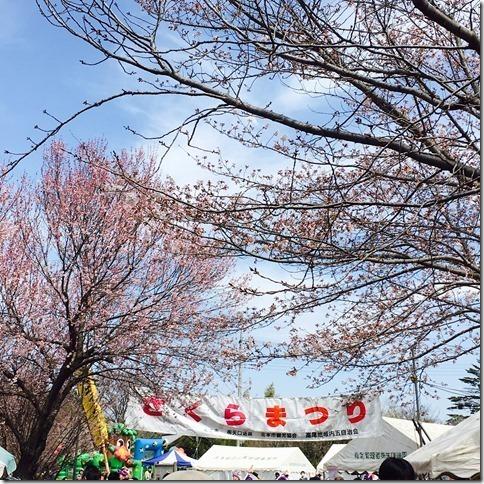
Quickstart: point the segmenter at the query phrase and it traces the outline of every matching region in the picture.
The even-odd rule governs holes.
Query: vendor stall
[[[328,450],[321,460],[317,467],[318,472],[322,473],[325,479],[329,479],[329,477],[333,477],[333,470],[337,473],[337,467],[330,468],[325,464],[330,460],[348,444],[333,444]]]
[[[390,457],[404,458],[418,448],[419,435],[412,421],[387,417],[383,417],[383,434],[379,437],[354,439],[330,458],[325,460],[321,470],[336,468],[340,471],[354,472],[377,471],[385,458]],[[432,440],[453,428],[452,426],[433,423],[422,422],[425,440]]]
[[[318,471],[323,471],[327,470],[326,462],[327,462],[331,459],[344,448],[347,444],[333,444],[328,450],[321,460],[317,467]]]
[[[173,472],[180,468],[189,468],[194,467],[197,462],[197,460],[187,456],[181,448],[172,448],[167,452],[157,457],[156,457],[142,461],[144,466],[154,465],[154,471],[153,478],[156,480],[162,479],[165,474]]]
[[[477,412],[444,434],[407,456],[406,458],[412,465],[417,473],[435,479],[442,475],[466,479],[479,477],[480,467],[480,412]]]
[[[243,474],[249,472],[257,472],[260,479],[270,480],[274,478],[274,472],[287,473],[293,478],[299,478],[300,472],[304,471],[308,474],[315,474],[315,469],[299,447],[242,447],[214,445],[197,461],[196,468],[205,471],[214,480],[231,480],[233,472],[239,472]]]

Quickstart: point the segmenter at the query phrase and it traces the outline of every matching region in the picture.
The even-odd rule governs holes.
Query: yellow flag
[[[99,402],[99,395],[93,378],[88,375],[84,381],[78,384],[77,389],[81,397],[83,409],[87,420],[89,430],[93,441],[96,447],[100,448],[108,442],[108,428],[102,408]]]

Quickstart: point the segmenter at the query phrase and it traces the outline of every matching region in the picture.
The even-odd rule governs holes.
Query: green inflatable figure
[[[111,471],[118,471],[124,467],[132,467],[133,463],[131,450],[137,435],[137,432],[133,429],[129,429],[123,423],[119,423],[112,426],[109,431],[108,459],[108,463]]]
[[[76,480],[78,476],[82,474],[83,470],[92,457],[90,453],[84,453],[79,455],[73,460],[69,459],[64,456],[59,459],[59,461],[61,468],[56,477],[56,480]],[[74,469],[74,477],[73,474],[73,467]]]
[[[111,471],[118,471],[125,467],[132,467],[131,474],[133,478],[140,480],[144,480],[143,473],[144,473],[142,461],[133,459],[133,450],[137,434],[136,430],[128,428],[122,423],[114,424],[110,429],[110,434],[108,450],[108,462]]]
[[[132,477],[138,480],[144,480],[144,469],[141,460],[133,460]]]
[[[129,429],[123,423],[119,423],[112,426],[109,430],[109,444],[107,448],[108,463],[111,472],[118,472],[124,468],[132,468],[131,474],[134,479],[143,480],[143,468],[142,461],[133,459],[132,450],[137,433],[134,429]],[[56,480],[63,480],[76,479],[83,471],[88,464],[104,471],[104,455],[99,452],[94,452],[90,453],[82,453],[75,458],[74,462],[64,456],[59,459],[60,470],[57,475]],[[73,476],[73,467],[75,466],[74,478]]]
[[[62,456],[57,460],[57,464],[59,468],[59,471],[56,476],[56,480],[65,480],[72,479],[72,471],[73,461],[71,461],[66,455]]]

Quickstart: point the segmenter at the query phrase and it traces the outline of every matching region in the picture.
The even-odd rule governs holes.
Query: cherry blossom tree
[[[36,478],[41,479],[54,479],[59,471],[62,463],[65,459],[71,459],[82,450],[91,450],[93,446],[84,416],[81,412],[77,395],[71,394],[63,403],[48,434],[45,447],[39,460]],[[1,395],[0,400],[2,407],[0,423],[0,441],[3,446],[16,456],[21,456],[20,442],[24,440],[19,436],[28,432],[37,423],[38,415],[31,410],[30,403],[21,397],[14,398],[11,396]]]
[[[72,154],[58,141],[47,151],[41,178],[38,183],[23,181],[4,218],[0,248],[0,373],[3,377],[0,392],[0,419],[4,431],[15,441],[18,452],[18,476],[31,479],[41,475],[49,461],[43,452],[50,448],[48,440],[54,430],[62,427],[58,421],[66,404],[75,405],[75,386],[88,374],[112,386],[132,386],[149,389],[167,397],[204,391],[214,375],[224,376],[230,354],[230,334],[243,319],[234,316],[239,299],[221,286],[231,263],[200,257],[194,250],[199,241],[176,230],[172,223],[179,215],[156,205],[157,223],[150,223],[152,208],[148,200],[110,172],[113,162],[101,143],[82,144]],[[141,152],[118,154],[115,163],[144,183],[156,183],[154,164]]]
[[[296,0],[143,0],[122,3],[97,0],[37,0],[45,18],[93,47],[100,57],[85,62],[117,61],[127,76],[126,89],[103,100],[90,100],[80,112],[47,130],[32,145],[34,151],[74,117],[120,97],[174,95],[212,100],[211,106],[202,105],[178,127],[155,138],[168,149],[180,134],[186,134],[190,144],[197,144],[197,130],[202,122],[253,151],[255,161],[262,152],[270,153],[277,167],[265,171],[254,161],[253,172],[222,156],[212,147],[200,154],[200,162],[227,181],[195,188],[155,192],[161,204],[176,197],[190,218],[213,228],[209,235],[219,251],[281,264],[290,274],[275,281],[258,268],[252,269],[271,284],[278,303],[265,314],[267,319],[295,317],[306,311],[319,311],[312,332],[296,330],[288,349],[258,348],[257,358],[294,357],[305,363],[318,363],[321,370],[314,375],[316,385],[349,368],[363,371],[357,384],[384,387],[388,381],[408,381],[409,374],[425,379],[424,369],[479,349],[479,197],[480,181],[479,158],[479,4],[465,0],[348,0],[344,1]],[[296,96],[297,109],[290,110],[277,100],[277,94]],[[12,167],[29,152],[11,158]]]
[[[271,130],[264,142],[263,134],[231,126],[225,132],[249,143],[262,144],[283,154],[326,165],[339,165],[341,157],[348,161],[364,153],[371,158],[385,156],[452,173],[458,172],[464,179],[477,180],[480,174],[476,162],[476,119],[479,108],[479,15],[477,2],[458,0],[434,3],[424,0],[393,2],[386,0],[327,2],[316,0],[233,0],[226,2],[215,0],[138,0],[122,3],[99,0],[37,0],[40,10],[48,21],[91,45],[102,57],[95,64],[111,59],[119,63],[128,77],[136,79],[145,89],[128,89],[98,102],[89,101],[77,115],[123,96],[177,94],[187,96],[205,96],[218,102],[213,107],[197,112],[184,123],[184,127],[228,113],[239,116],[238,122],[247,125],[247,115],[261,118],[290,129],[293,135],[276,140]],[[264,81],[283,82],[309,96],[333,98],[332,110],[324,101],[317,104],[328,112],[296,117],[272,108],[274,89],[270,90],[266,105],[251,103],[250,90]],[[46,130],[46,139],[55,134],[70,118],[51,131]],[[174,42],[169,30],[179,36]],[[459,157],[465,149],[468,156]]]

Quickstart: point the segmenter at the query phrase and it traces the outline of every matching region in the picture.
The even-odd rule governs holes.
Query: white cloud
[[[293,74],[286,83],[281,83],[273,100],[273,109],[288,113],[294,113],[303,111],[320,110],[326,96],[337,94],[339,88],[333,80],[324,78],[303,79]]]

